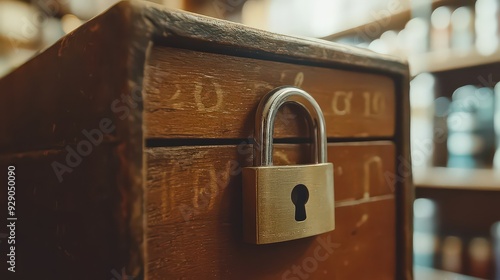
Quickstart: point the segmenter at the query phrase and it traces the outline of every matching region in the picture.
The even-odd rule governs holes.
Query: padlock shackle
[[[306,112],[308,116],[310,134],[312,138],[311,151],[314,163],[327,163],[327,141],[324,117],[320,107],[313,97],[306,92],[298,88],[290,86],[286,86],[275,89],[264,96],[260,102],[257,109],[255,119],[254,142],[253,150],[254,152],[254,166],[273,166],[273,140],[274,122],[279,108],[286,103],[295,103],[302,107]]]

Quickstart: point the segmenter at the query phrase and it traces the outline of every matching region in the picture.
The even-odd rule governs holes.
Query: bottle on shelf
[[[441,267],[443,270],[458,273],[463,273],[463,243],[462,239],[456,236],[447,236],[443,239],[443,243],[441,249]]]
[[[421,73],[412,80],[410,84],[411,126],[410,124],[411,132],[411,147],[412,165],[414,169],[425,169],[432,166],[432,158],[434,147],[435,136],[433,132],[433,124],[434,106],[433,101],[435,97],[434,87],[435,85],[435,79],[433,75],[429,73]]]
[[[476,14],[475,19],[476,43],[476,48],[479,53],[483,55],[491,55],[498,49],[499,45],[499,30],[498,26],[499,24],[499,20],[500,0],[477,0],[475,6],[475,10]]]
[[[439,51],[448,50],[450,45],[451,16],[452,12],[450,7],[442,6],[434,10],[431,16],[431,27],[432,25],[431,34],[431,49],[434,51]]]
[[[423,198],[417,198],[414,203],[414,220],[413,251],[414,263],[416,266],[429,267],[435,267],[435,260],[437,248],[437,236],[436,230],[437,224],[436,218],[437,206],[434,200]]]
[[[448,132],[447,149],[448,147],[448,167],[471,168],[482,168],[491,166],[491,156],[494,145],[493,118],[493,91],[489,88],[478,88],[472,85],[467,85],[457,89],[453,94],[450,109],[450,113],[447,120]]]
[[[452,50],[462,53],[467,53],[471,51],[473,47],[474,41],[473,13],[470,7],[463,6],[458,8],[452,13],[451,18],[451,25],[452,29],[451,40],[451,46]]]
[[[482,237],[476,237],[471,239],[468,245],[468,273],[466,274],[483,279],[490,279],[491,275],[491,245],[490,241],[486,238]]]
[[[449,98],[444,96],[440,96],[434,100],[434,116],[432,125],[433,133],[433,144],[434,148],[432,156],[432,160],[433,166],[447,166],[447,152],[446,143],[448,135],[447,120],[449,113],[451,100]]]

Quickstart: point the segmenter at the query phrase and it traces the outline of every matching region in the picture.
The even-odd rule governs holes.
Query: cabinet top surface
[[[347,68],[356,68],[401,74],[405,75],[408,70],[407,62],[397,57],[377,54],[371,51],[312,38],[295,37],[263,31],[240,24],[177,10],[172,10],[156,4],[145,2],[130,1],[132,2],[121,2],[110,9],[108,13],[116,10],[131,14],[132,26],[142,28],[147,32],[135,32],[140,36],[150,36],[154,44],[165,44],[190,49],[229,54],[257,58],[322,65],[329,65]]]

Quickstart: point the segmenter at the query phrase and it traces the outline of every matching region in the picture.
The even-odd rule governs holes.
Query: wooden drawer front
[[[320,104],[326,120],[328,137],[390,137],[394,135],[395,121],[395,91],[393,81],[388,77],[379,75],[268,61],[164,47],[154,47],[152,51],[145,70],[145,110],[146,138],[246,138],[252,134],[255,110],[259,101],[264,94],[279,86],[288,85],[295,85],[309,92]],[[302,117],[295,120],[298,115],[296,110],[288,108],[283,110],[277,119],[275,137],[303,136],[304,122]]]
[[[259,246],[246,244],[242,242],[241,167],[249,165],[249,155],[244,154],[245,149],[234,145],[220,146],[146,148],[148,166],[146,198],[147,241],[148,261],[146,270],[150,279],[175,279],[186,277],[193,279],[283,279],[294,279],[292,265],[302,266],[311,279],[392,279],[395,272],[395,198],[392,190],[383,179],[363,178],[372,174],[394,173],[394,145],[390,142],[367,142],[363,143],[344,143],[328,144],[329,160],[335,164],[336,231],[319,236],[283,243]],[[308,149],[299,145],[281,144],[276,146],[274,155],[277,164],[290,164],[306,162],[307,155],[299,151]],[[321,251],[319,259],[314,254],[325,240],[335,243],[330,252]],[[375,161],[381,170],[364,172],[367,162],[370,167]],[[364,197],[366,183],[369,188],[369,195]]]

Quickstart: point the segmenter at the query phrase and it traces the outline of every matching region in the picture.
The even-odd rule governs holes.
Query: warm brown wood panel
[[[403,61],[360,49],[313,40],[283,36],[139,2],[122,2],[83,25],[0,81],[0,170],[13,163],[18,171],[19,221],[18,279],[173,279],[234,279],[305,278],[296,275],[295,266],[303,267],[311,279],[411,279],[411,175],[400,174],[395,194],[379,175],[402,170],[394,155],[408,157],[408,85],[407,66]],[[251,153],[247,146],[144,148],[144,143],[161,146],[211,143],[218,145],[246,139],[252,134],[254,111],[261,96],[272,88],[286,84],[300,86],[313,94],[322,106],[328,122],[328,136],[339,141],[353,141],[355,137],[395,141],[331,145],[329,156],[336,166],[337,230],[329,236],[339,246],[325,259],[315,251],[321,240],[313,238],[262,247],[241,244],[240,181],[238,169]],[[50,164],[55,160],[65,161],[67,144],[74,148],[89,139],[88,132],[98,130],[102,135],[82,163],[59,182]],[[285,107],[277,119],[276,137],[306,137],[303,118],[295,108]],[[278,163],[307,162],[307,154],[298,153],[306,147],[277,145],[276,156]],[[0,192],[0,205],[5,204],[6,192]],[[143,201],[143,190],[146,186],[148,201]],[[151,169],[143,168],[143,162],[150,163]],[[1,254],[0,259],[5,265],[6,254]],[[5,221],[5,210],[0,216]]]
[[[320,239],[311,238],[279,244],[259,246],[242,244],[241,203],[241,167],[250,165],[250,146],[212,146],[147,148],[146,155],[148,166],[148,184],[146,197],[148,268],[149,279],[178,279],[185,277],[192,279],[280,279],[287,270],[292,271],[285,279],[294,279],[291,265],[305,266],[313,279],[392,279],[395,272],[395,202],[393,192],[381,179],[369,178],[370,197],[363,198],[363,173],[365,163],[374,157],[380,158],[381,170],[375,172],[394,172],[394,145],[388,142],[347,143],[329,144],[329,158],[335,165],[336,218],[337,229],[332,233],[317,238],[329,238],[338,245],[324,261],[317,261],[318,267],[312,271],[314,254]],[[303,163],[307,161],[307,154],[298,151],[307,149],[298,145],[275,145],[275,164]],[[333,274],[323,275],[326,267],[334,267]]]
[[[100,123],[103,119],[110,119],[114,128],[103,141],[124,137],[133,141],[142,141],[141,120],[142,113],[136,107],[143,102],[140,98],[141,82],[139,76],[143,69],[144,49],[147,45],[148,38],[139,38],[137,32],[145,37],[138,24],[131,32],[131,6],[122,3],[108,12],[83,25],[75,32],[65,37],[9,75],[0,80],[0,154],[61,148],[70,143],[76,144],[83,136],[83,130],[99,129]],[[133,37],[135,43],[132,47],[130,43]]]
[[[295,85],[307,91],[317,100],[323,111],[327,125],[327,133],[329,137],[393,137],[395,126],[395,90],[393,81],[387,76],[308,66],[238,57],[157,46],[153,47],[145,71],[145,110],[146,136],[150,138],[247,138],[252,134],[255,110],[261,97],[274,88],[285,85]],[[276,120],[276,137],[285,137],[303,135],[304,117],[296,110],[283,110]]]
[[[6,166],[13,163],[17,171],[16,206],[19,205],[18,217],[16,274],[1,279],[113,279],[114,274],[123,272],[138,279],[143,275],[142,223],[143,219],[142,206],[142,111],[127,102],[141,91],[143,63],[149,39],[133,6],[122,3],[87,23],[29,61],[14,72],[0,80],[0,174],[2,182],[6,182]],[[55,174],[51,164],[56,160],[68,167],[66,160],[70,146],[84,157],[81,164],[64,174],[61,183]],[[0,239],[2,274],[6,272],[4,242]],[[126,116],[112,107],[114,103],[129,110]],[[0,192],[1,206],[5,207],[6,188]],[[6,206],[0,213],[1,220],[5,222]],[[0,233],[6,232],[3,225]]]
[[[393,196],[384,199],[368,201],[358,204],[336,208],[336,228],[333,232],[314,237],[268,245],[254,245],[242,243],[240,212],[233,213],[230,221],[193,220],[180,223],[169,223],[166,219],[160,224],[148,228],[149,232],[147,239],[148,255],[147,274],[149,280],[164,279],[285,279],[300,279],[300,273],[313,279],[337,280],[352,279],[394,279],[395,267],[395,204]],[[227,208],[220,211],[231,211]]]
[[[142,198],[140,190],[133,190],[127,181],[128,165],[121,161],[125,156],[124,145],[115,144],[101,144],[93,148],[88,156],[82,157],[71,155],[70,164],[66,161],[69,153],[65,150],[52,150],[0,156],[0,180],[4,182],[0,197],[2,227],[0,239],[2,275],[9,273],[9,277],[0,279],[73,279],[77,280],[100,279],[112,279],[115,273],[121,274],[123,269],[129,275],[137,277],[142,273],[142,218],[134,224],[133,216],[141,214]],[[15,208],[13,213],[15,218],[15,244],[10,244],[15,246],[15,273],[6,272],[6,240],[3,235],[6,231],[7,201],[7,166],[15,166]],[[65,165],[70,171],[63,174],[60,181],[53,168],[55,162]],[[77,150],[76,146],[70,149]]]
[[[148,148],[147,152],[148,168],[148,192],[151,197],[147,204],[162,206],[158,211],[168,214],[168,221],[173,222],[182,222],[185,218],[185,214],[201,208],[200,213],[194,219],[214,219],[214,215],[202,209],[212,207],[219,200],[218,196],[228,187],[224,184],[229,181],[236,187],[239,187],[241,168],[252,165],[251,146],[243,144],[238,146],[204,146],[182,147]],[[334,165],[335,200],[341,202],[357,200],[364,198],[392,194],[394,190],[385,179],[384,175],[394,172],[394,146],[391,142],[381,141],[380,142],[348,143],[341,143],[329,144],[328,153],[328,158]],[[285,164],[308,163],[307,147],[295,145],[276,144],[274,154],[276,164]],[[170,207],[179,208],[173,211]],[[177,211],[184,209],[188,211]]]
[[[394,186],[387,179],[390,175],[394,174],[395,166],[395,145],[387,141],[381,141],[379,142],[349,143],[343,143],[329,144],[328,157],[329,161],[334,164],[335,196],[336,201],[355,200],[367,197],[371,197],[393,193],[395,191]],[[288,153],[293,155],[293,151]]]

